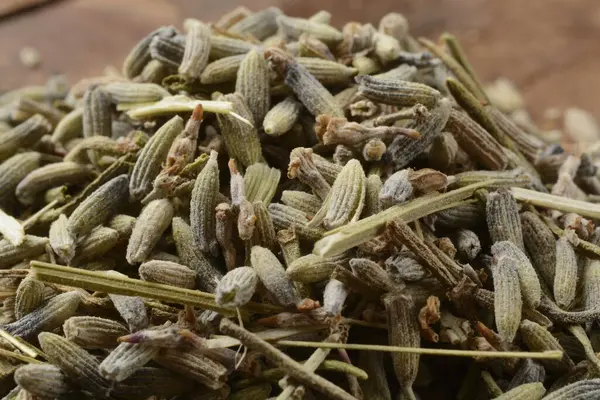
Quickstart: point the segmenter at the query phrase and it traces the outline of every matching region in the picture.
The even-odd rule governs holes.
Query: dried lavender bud
[[[44,300],[44,291],[45,285],[41,282],[30,276],[26,276],[20,283],[16,291],[15,298],[15,305],[14,309],[15,317],[19,320],[34,310],[41,306]]]
[[[559,350],[564,352],[564,350],[558,341],[547,329],[532,321],[525,319],[520,323],[520,331],[524,342],[531,351],[540,351]],[[553,372],[571,370],[574,366],[573,362],[565,352],[562,360],[540,360],[540,361],[548,371]]]
[[[107,227],[108,227],[117,231],[119,236],[119,241],[128,240],[133,230],[136,220],[136,218],[128,215],[122,214],[118,214],[113,217],[106,223]]]
[[[41,115],[37,114],[8,131],[0,134],[0,161],[3,161],[14,155],[19,148],[27,148],[31,147],[39,141],[42,137],[50,132],[52,128],[50,122]]]
[[[570,308],[575,299],[577,287],[578,271],[577,260],[572,241],[577,239],[564,236],[556,240],[556,263],[553,290],[555,301],[561,308],[566,309]],[[575,234],[570,232],[573,236]]]
[[[385,296],[383,300],[386,309],[388,321],[388,335],[390,344],[395,346],[412,347],[420,347],[420,332],[417,320],[417,311],[412,299],[404,295],[392,294]],[[420,354],[402,353],[394,353],[392,357],[395,372],[404,394],[408,398],[416,399],[412,387],[417,375],[419,367]]]
[[[20,367],[14,372],[14,380],[20,387],[32,395],[36,396],[43,399],[48,398],[57,398],[68,393],[72,389],[67,378],[59,368],[50,364],[28,364]]]
[[[211,43],[211,32],[209,27],[202,23],[191,23],[188,26],[185,42],[185,47],[181,63],[178,70],[180,74],[190,79],[199,78],[207,64],[210,53]]]
[[[260,11],[249,15],[232,25],[229,29],[230,32],[237,34],[245,34],[250,35],[259,40],[263,40],[276,33],[278,27],[277,22],[277,17],[282,14],[281,9],[274,7],[270,7]]]
[[[0,193],[0,206],[4,207],[10,204],[14,201],[16,187],[19,183],[24,178],[31,172],[40,167],[41,154],[36,152],[24,152],[15,155],[0,163],[0,185],[3,189]]]
[[[479,238],[473,231],[466,229],[458,229],[454,234],[454,243],[458,252],[459,256],[463,259],[467,261],[472,261],[478,255],[481,250],[481,244]]]
[[[585,379],[570,384],[550,393],[543,398],[546,400],[560,400],[565,399],[582,400],[596,397],[600,395],[600,379],[593,379],[585,380]]]
[[[399,280],[412,282],[415,281],[419,281],[430,276],[431,275],[429,271],[421,265],[417,258],[410,252],[402,252],[397,255],[389,257],[385,262],[386,268],[391,276]]]
[[[252,297],[255,291],[259,278],[254,268],[244,266],[232,269],[218,283],[216,291],[216,300],[217,304],[227,307],[239,307],[247,303]]]
[[[322,201],[316,196],[306,192],[293,190],[283,190],[281,197],[281,202],[287,206],[294,208],[312,216],[318,212],[322,205]]]
[[[389,207],[389,206],[402,203],[408,200],[413,195],[413,187],[409,179],[410,170],[406,169],[395,172],[384,182],[379,195],[379,201]]]
[[[129,331],[121,324],[112,320],[102,318],[85,316],[77,316],[67,319],[63,325],[63,330],[66,338],[80,347],[87,349],[99,349],[112,348],[118,345],[117,339],[121,336],[126,335]]]
[[[253,246],[251,252],[251,263],[259,278],[269,292],[273,295],[277,302],[286,307],[295,306],[300,300],[300,299],[291,281],[286,274],[286,272],[282,265],[273,253],[268,249],[258,246]]]
[[[526,305],[533,309],[537,309],[541,301],[542,289],[537,274],[531,263],[523,251],[516,246],[513,242],[507,241],[498,241],[492,246],[491,251],[494,256],[499,258],[506,257],[514,259],[516,268],[519,278],[521,292]]]
[[[288,96],[287,98],[271,108],[266,114],[263,121],[263,128],[268,135],[279,136],[291,130],[293,126],[299,118],[302,105],[292,96]]]
[[[510,390],[495,398],[495,399],[500,400],[536,400],[534,399],[540,400],[545,394],[546,390],[541,382],[536,382],[534,383],[529,383],[521,385]]]
[[[134,332],[147,327],[149,322],[147,311],[142,298],[134,296],[127,296],[123,295],[109,294],[109,297],[117,311],[129,327],[130,331]]]
[[[367,176],[366,185],[365,204],[364,213],[363,211],[364,216],[369,216],[374,215],[380,212],[382,208],[381,206],[381,202],[379,198],[383,185],[381,178],[375,174],[371,174]]]
[[[19,246],[15,246],[6,239],[0,240],[0,268],[7,268],[14,264],[15,264],[24,259],[30,259],[38,256],[44,253],[49,239],[31,235],[25,235],[23,241]]]
[[[138,270],[141,278],[146,281],[190,289],[195,288],[196,284],[196,272],[184,265],[168,261],[152,260],[141,264]]]
[[[197,285],[202,290],[214,293],[218,282],[222,276],[220,272],[213,266],[194,242],[191,228],[181,217],[173,217],[172,224],[173,236],[178,253],[182,263],[197,273]]]
[[[329,316],[334,317],[341,315],[342,310],[345,304],[346,299],[349,293],[349,291],[344,283],[340,281],[335,279],[331,279],[327,284],[324,290],[323,297],[323,307]]]
[[[71,235],[78,237],[88,234],[95,227],[101,224],[112,215],[115,214],[117,209],[126,201],[127,189],[129,181],[127,175],[121,175],[112,179],[101,186],[92,193],[73,211],[69,218],[67,227]]]
[[[290,161],[288,169],[288,178],[293,179],[297,178],[303,183],[309,186],[318,197],[324,200],[327,196],[331,188],[328,182],[318,169],[315,162],[315,158],[312,149],[295,148],[290,155]]]
[[[210,253],[214,255],[218,255],[218,245],[215,236],[215,217],[214,212],[216,205],[216,196],[219,190],[219,171],[217,161],[218,154],[213,151],[206,165],[197,178],[194,187],[190,204],[190,220],[195,244],[204,252]]]
[[[115,349],[111,351],[107,357],[102,361],[98,367],[98,371],[103,378],[111,381],[120,382],[126,379],[154,358],[160,352],[160,348],[149,345],[142,344],[120,343]]]
[[[246,102],[252,114],[255,124],[261,125],[270,106],[270,78],[267,64],[262,53],[255,49],[247,53],[241,64],[237,74],[236,87],[236,92],[240,93],[246,100]]]
[[[72,265],[80,265],[93,260],[104,255],[114,248],[118,241],[118,232],[110,228],[100,226],[95,228],[85,237],[78,241],[76,254],[72,261]]]
[[[416,104],[421,104],[426,107],[433,107],[440,101],[441,95],[438,91],[428,86],[422,84],[399,80],[392,80],[377,78],[367,75],[363,75],[356,78],[355,79],[359,85],[359,93],[367,98],[380,103],[389,104],[399,106],[410,107]]]
[[[523,251],[524,249],[523,235],[519,216],[517,203],[511,193],[505,189],[500,189],[488,195],[486,207],[486,219],[491,238],[494,243],[500,241],[506,240],[512,242]]]
[[[395,288],[392,282],[387,275],[386,271],[375,262],[365,258],[354,258],[350,260],[349,265],[355,275],[364,283],[378,292],[383,293],[393,291]]]
[[[129,191],[131,199],[138,200],[144,197],[150,193],[154,182],[161,170],[162,166],[166,159],[172,144],[176,137],[183,131],[184,127],[183,119],[179,116],[175,116],[161,126],[144,147],[140,153],[132,172],[129,184]]]
[[[556,259],[556,241],[552,232],[548,226],[542,221],[540,217],[533,213],[528,211],[521,214],[521,220],[523,235],[525,246],[535,268],[548,285],[552,286],[554,282]]]
[[[225,366],[203,355],[199,349],[186,350],[176,349],[167,349],[155,355],[155,361],[161,365],[183,375],[199,382],[212,389],[219,389],[224,385],[228,374]]]
[[[154,31],[140,41],[137,45],[133,47],[129,54],[125,59],[123,67],[123,73],[127,78],[131,79],[140,74],[146,64],[151,60],[150,47],[152,40],[155,36],[168,37],[175,35],[176,31],[174,27],[164,26]]]
[[[506,256],[501,257],[495,257],[492,268],[494,287],[494,308],[495,320],[498,332],[503,339],[509,343],[513,341],[519,326],[521,319],[522,302],[521,297],[521,292],[516,260]]]
[[[217,118],[219,125],[229,156],[237,161],[244,167],[248,167],[255,163],[261,161],[262,155],[261,146],[257,131],[257,122],[255,121],[247,100],[242,93],[236,92],[234,93],[221,96],[219,100],[232,102],[234,108],[238,114],[249,121],[251,125],[245,122],[240,121],[231,115],[217,114]]]
[[[38,337],[41,347],[51,363],[59,367],[62,372],[66,375],[68,379],[87,391],[103,396],[110,390],[110,382],[104,379],[98,372],[98,362],[95,357],[85,351],[75,344],[60,336],[47,332],[43,332]]]
[[[134,227],[128,242],[126,258],[129,264],[141,263],[146,260],[160,239],[165,230],[169,227],[174,213],[174,209],[171,203],[168,199],[153,200],[141,211],[140,215],[136,220]]]
[[[331,257],[326,257],[324,258],[313,254],[309,254],[298,258],[289,264],[286,273],[292,280],[305,283],[319,282],[328,278],[337,266],[346,264],[349,260],[348,254],[344,253]]]

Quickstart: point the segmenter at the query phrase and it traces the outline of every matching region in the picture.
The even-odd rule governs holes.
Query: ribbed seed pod
[[[364,283],[375,291],[381,294],[395,290],[394,283],[389,278],[385,270],[382,268],[375,262],[369,259],[363,258],[352,258],[349,263],[350,267],[355,275]]]
[[[227,203],[221,203],[216,206],[215,213],[216,223],[215,228],[216,234],[215,232],[216,239],[221,249],[228,271],[236,267],[237,259],[237,250],[233,240],[234,231],[233,227],[235,216],[231,206]]]
[[[65,184],[74,185],[80,184],[93,177],[93,170],[88,166],[69,161],[50,164],[39,168],[31,172],[19,182],[15,192],[18,199],[23,205],[30,205],[34,204],[39,193],[53,187]]]
[[[221,273],[208,261],[199,248],[195,245],[191,228],[181,217],[175,217],[172,221],[172,226],[173,236],[179,257],[181,258],[181,263],[195,271],[197,275],[197,284],[200,289],[214,294],[218,282],[222,277]]]
[[[308,215],[314,216],[319,210],[321,208],[322,202],[318,197],[312,194],[306,192],[294,190],[283,190],[281,198],[282,203],[287,206],[292,207],[303,212]]]
[[[134,200],[139,200],[151,192],[154,181],[162,169],[162,165],[167,157],[171,145],[175,139],[184,130],[184,123],[182,118],[178,116],[174,116],[158,129],[141,151],[132,172],[129,187],[130,197]]]
[[[397,204],[403,203],[412,197],[413,193],[413,187],[409,179],[410,170],[406,169],[395,172],[384,182],[379,195],[379,202],[388,207]]]
[[[80,295],[76,292],[66,292],[52,298],[44,305],[31,312],[20,319],[10,324],[5,325],[4,329],[12,335],[23,338],[28,338],[35,335],[42,330],[52,330],[62,324],[69,317],[74,314],[80,302]]]
[[[511,139],[518,148],[522,154],[526,156],[530,161],[534,161],[539,151],[540,151],[546,146],[544,142],[534,135],[526,133],[520,128],[508,117],[494,106],[489,105],[484,108],[491,119],[498,129]]]
[[[237,74],[236,87],[236,92],[240,93],[244,98],[249,109],[253,117],[253,120],[256,126],[262,125],[264,119],[270,107],[270,75],[267,64],[262,53],[255,49],[253,49],[245,55]]]
[[[363,75],[356,78],[356,80],[359,85],[359,89],[358,93],[371,100],[381,103],[405,107],[409,107],[420,104],[428,108],[435,107],[441,99],[440,92],[426,85],[400,80],[392,80],[385,78],[382,79],[367,75]]]
[[[182,61],[178,70],[179,74],[191,79],[195,79],[199,78],[202,72],[207,65],[211,49],[211,29],[205,24],[197,22],[188,24],[187,29],[187,33],[185,41],[185,48]]]
[[[44,300],[44,291],[45,285],[40,281],[30,276],[28,276],[20,282],[15,295],[15,317],[19,320],[40,306]]]
[[[451,208],[434,214],[435,218],[435,224],[436,228],[445,229],[450,229],[463,228],[467,229],[474,228],[481,224],[483,221],[484,214],[481,208],[476,204],[468,204]]]
[[[141,212],[136,221],[128,243],[126,258],[129,264],[133,264],[140,263],[147,259],[165,231],[169,226],[173,217],[174,209],[169,199],[158,199],[150,202]]]
[[[49,231],[49,242],[54,252],[58,255],[60,259],[69,264],[71,260],[75,255],[76,244],[74,239],[68,229],[68,220],[65,214],[61,214],[51,225]]]
[[[570,238],[563,236],[556,241],[556,259],[555,274],[553,288],[554,297],[557,304],[563,309],[568,310],[572,305],[575,299],[577,289],[578,277],[578,270],[577,259],[574,248]],[[573,231],[569,233],[574,235]]]
[[[312,156],[312,160],[317,170],[325,179],[329,184],[333,184],[338,174],[342,171],[343,166],[338,165],[321,156],[317,154],[313,153]],[[297,148],[291,151],[291,155],[295,154],[298,150],[303,148]]]
[[[582,285],[583,285],[582,292],[582,301],[584,309],[588,310],[600,308],[600,260],[590,259],[584,269]]]
[[[141,264],[138,270],[141,278],[146,281],[164,284],[183,288],[192,289],[196,287],[196,272],[184,265],[173,262],[157,260],[152,260]]]
[[[255,223],[255,227],[251,241],[254,244],[271,249],[275,248],[276,242],[276,234],[273,222],[267,208],[263,202],[259,201],[252,204],[256,220]]]
[[[169,74],[169,67],[165,64],[157,59],[153,59],[145,66],[140,75],[133,79],[135,82],[148,83],[161,84],[164,78],[166,78]],[[161,56],[164,57],[164,55]]]
[[[154,357],[155,361],[162,366],[194,380],[212,389],[218,389],[224,386],[228,375],[228,371],[226,367],[219,363],[201,354],[200,350],[195,350],[170,348],[162,351]]]
[[[526,305],[535,310],[540,305],[542,292],[540,283],[536,272],[526,254],[512,242],[508,241],[500,241],[493,244],[491,251],[495,257],[508,257],[516,260],[516,267],[519,278],[521,292]]]
[[[140,83],[119,81],[121,82],[112,82],[102,87],[102,90],[108,94],[113,103],[117,104],[138,103],[144,103],[158,101],[165,97],[170,96],[169,92],[161,86],[153,83]]]
[[[323,307],[325,311],[329,316],[334,317],[341,315],[342,310],[345,304],[346,299],[350,292],[344,283],[338,280],[334,279],[330,279],[325,288],[323,292]]]
[[[255,270],[259,278],[266,288],[274,297],[277,302],[282,305],[287,307],[296,305],[300,299],[291,281],[287,275],[285,270],[275,255],[268,249],[258,246],[254,246],[251,250],[251,265]]]
[[[522,232],[521,223],[518,212],[518,206],[515,199],[509,191],[505,189],[500,189],[489,194],[486,205],[486,216],[487,224],[492,241],[495,242],[507,240],[512,242],[523,251],[524,249],[523,234]]]
[[[380,176],[375,174],[370,174],[367,178],[366,186],[365,203],[365,207],[363,211],[363,216],[367,217],[376,214],[381,211],[381,202],[379,199],[379,195],[383,186],[383,183]]]
[[[330,25],[318,23],[307,19],[298,18],[294,18],[282,15],[277,16],[277,23],[282,32],[290,39],[298,39],[303,34],[308,34],[328,44],[334,44],[343,41],[343,36],[341,32]]]
[[[520,323],[520,331],[523,341],[531,351],[543,351],[558,350],[564,352],[563,348],[555,337],[544,327],[532,321],[525,319]],[[562,360],[540,360],[540,363],[545,366],[545,368],[552,372],[564,372],[570,370],[574,367],[573,361],[564,353]]]
[[[256,47],[255,45],[249,42],[240,39],[214,34],[211,36],[210,59],[212,60],[216,60],[237,55],[242,55],[247,53]]]
[[[277,17],[282,14],[281,9],[274,7],[270,7],[263,10],[249,15],[236,23],[229,28],[229,32],[237,34],[245,34],[250,35],[259,40],[263,40],[275,34],[278,28],[277,21]]]
[[[123,241],[129,239],[136,221],[136,218],[128,215],[123,214],[119,214],[109,219],[106,226],[117,231],[119,235],[119,241]]]
[[[29,148],[35,144],[45,135],[49,134],[53,128],[47,119],[40,115],[36,114],[20,124],[8,131],[0,134],[0,161],[6,160],[14,155],[19,148]]]
[[[191,382],[179,375],[161,368],[149,367],[142,367],[125,380],[115,385],[113,392],[116,397],[131,400],[145,400],[152,396],[156,396],[160,398],[169,398],[180,395],[189,389]]]
[[[224,57],[210,63],[205,67],[200,76],[200,82],[205,85],[227,83],[236,81],[238,71],[242,62],[245,58],[245,54],[231,55],[233,56]]]
[[[359,161],[354,159],[346,164],[336,179],[321,209],[309,224],[311,226],[315,226],[322,221],[323,225],[326,229],[333,229],[351,222],[355,222],[359,219],[365,204],[366,188],[366,177]]]
[[[88,234],[95,227],[101,224],[116,212],[119,207],[127,201],[127,188],[129,183],[128,176],[124,174],[116,177],[108,181],[93,192],[73,211],[68,220],[68,229],[71,234],[76,237],[82,236]]]
[[[535,382],[521,385],[510,390],[504,393],[500,396],[494,398],[494,400],[540,400],[544,395],[546,391],[542,382]]]
[[[451,103],[448,99],[444,98],[436,103],[433,107],[428,110],[423,107],[417,107],[416,113],[415,117],[408,127],[413,129],[420,133],[420,137],[416,139],[400,135],[397,136],[388,147],[384,160],[389,160],[394,163],[395,169],[399,169],[403,168],[428,148],[436,137],[441,134],[448,120],[451,109]]]
[[[176,69],[180,66],[184,53],[185,42],[180,35],[175,35],[177,36],[167,37],[155,36],[152,40],[150,46],[150,53],[152,58],[159,61],[164,65],[170,68]],[[148,63],[140,75],[144,75],[146,69],[150,63]]]
[[[83,121],[84,107],[77,107],[62,118],[58,123],[52,133],[51,142],[57,144],[59,143],[64,145],[72,139],[80,136],[83,131]]]
[[[221,133],[223,136],[229,156],[234,159],[245,167],[248,167],[260,161],[262,157],[261,146],[256,127],[255,121],[246,101],[242,94],[237,93],[228,94],[220,97],[220,100],[232,102],[234,108],[238,114],[252,122],[254,126],[250,126],[229,115],[218,114],[217,117]]]
[[[253,203],[257,201],[261,201],[266,205],[270,203],[277,189],[281,175],[281,171],[275,168],[271,168],[267,165],[262,163],[255,163],[247,168],[244,175],[244,184],[245,196],[249,202]]]
[[[528,253],[536,269],[544,279],[547,284],[552,286],[554,282],[556,259],[556,241],[552,232],[548,226],[543,222],[539,216],[528,211],[521,214],[521,220],[524,243]]]
[[[218,255],[218,245],[215,235],[215,208],[217,204],[217,195],[219,192],[219,170],[217,160],[218,152],[212,151],[209,159],[204,168],[198,175],[196,179],[190,203],[190,216],[191,228],[193,233],[194,243],[204,252],[213,254],[214,256]]]
[[[216,303],[225,307],[239,307],[249,302],[254,294],[259,278],[254,268],[243,266],[231,270],[220,280],[216,290]]]
[[[429,271],[423,267],[417,258],[412,252],[403,251],[398,254],[390,257],[385,262],[386,268],[391,275],[403,281],[415,282],[428,277],[431,275]]]
[[[288,167],[288,178],[293,179],[297,179],[311,188],[315,195],[324,200],[326,199],[331,189],[331,187],[329,183],[317,168],[315,161],[315,155],[312,149],[302,148],[295,148],[290,154],[290,161]]]
[[[303,66],[294,60],[288,55],[277,49],[268,49],[271,59],[271,61],[284,79],[285,84],[293,90],[299,100],[310,113],[314,116],[326,114],[336,117],[344,117],[343,112],[330,92]]]
[[[72,261],[72,265],[80,265],[93,260],[104,255],[116,246],[119,238],[118,232],[113,229],[101,226],[94,228],[94,229],[77,243],[76,254]]]
[[[130,331],[135,332],[148,326],[149,320],[147,311],[144,303],[141,297],[110,294],[108,295],[119,314],[129,327]]]
[[[570,384],[550,393],[544,397],[544,400],[583,400],[594,399],[600,397],[600,379],[591,379],[587,380],[585,379]]]
[[[301,65],[322,84],[326,86],[345,85],[359,72],[356,68],[348,67],[337,62],[313,57],[299,57],[294,60]]]
[[[273,203],[267,206],[276,230],[289,229],[293,227],[297,235],[307,240],[315,241],[319,239],[323,236],[324,232],[323,228],[315,228],[308,225],[309,220],[304,212],[282,204],[277,203]]]
[[[506,342],[511,343],[516,335],[521,320],[522,302],[520,285],[516,262],[514,259],[507,257],[495,257],[492,267],[494,290],[494,312],[496,325],[498,333]]]
[[[466,229],[459,229],[454,233],[453,237],[453,241],[456,248],[460,257],[464,260],[468,261],[472,261],[478,255],[481,250],[481,244],[479,238],[476,233],[470,230]]]
[[[151,60],[150,47],[152,40],[155,36],[170,37],[176,34],[175,28],[168,26],[164,26],[152,32],[141,40],[136,46],[134,46],[124,61],[123,70],[123,75],[129,79],[131,79],[139,75],[142,71],[145,65]]]
[[[54,399],[68,393],[71,389],[66,376],[59,368],[51,364],[27,364],[18,368],[14,374],[14,380],[21,388],[29,393],[42,399]]]
[[[75,344],[64,338],[55,334],[47,332],[42,332],[38,337],[39,342],[42,349],[51,363],[59,367],[69,380],[75,382],[78,386],[99,396],[103,396],[110,391],[110,382],[104,379],[98,372],[98,362],[96,358]]]
[[[511,389],[524,384],[539,382],[544,382],[546,375],[544,367],[539,363],[535,361],[528,359],[522,360],[518,370],[517,370],[510,383],[509,388]]]
[[[504,170],[508,165],[508,160],[500,144],[482,127],[473,120],[466,114],[460,111],[453,110],[450,114],[446,129],[451,132],[462,149],[473,159],[485,167],[492,170]]]
[[[302,107],[301,103],[296,100],[294,96],[288,96],[287,98],[271,108],[264,117],[263,128],[268,135],[279,136],[291,130],[296,121],[298,120]]]
[[[160,348],[142,344],[134,344],[125,342],[120,344],[113,350],[109,354],[98,366],[98,370],[101,376],[106,379],[111,381],[120,382],[126,379],[153,359],[160,352]]]
[[[130,333],[123,325],[115,321],[109,319],[87,316],[76,316],[67,319],[63,325],[63,331],[66,338],[77,345],[85,349],[106,349],[116,347],[118,343],[117,339],[122,336]]]
[[[41,255],[45,252],[46,246],[48,243],[48,239],[46,238],[30,235],[25,235],[23,241],[19,246],[15,246],[7,239],[0,240],[0,269],[5,269],[25,259],[31,259]]]
[[[0,163],[0,186],[2,189],[0,192],[0,206],[4,207],[13,203],[15,190],[19,182],[29,174],[29,173],[40,167],[41,154],[36,152],[23,152],[15,155]]]
[[[420,332],[417,319],[417,311],[412,299],[404,295],[393,294],[384,297],[383,302],[386,309],[388,324],[388,338],[390,345],[405,347],[420,347]],[[392,358],[396,376],[402,388],[403,395],[408,399],[416,399],[412,387],[418,372],[420,355],[411,353],[393,353]]]
[[[312,254],[308,254],[298,258],[288,265],[286,273],[293,281],[308,283],[318,282],[327,279],[331,274],[335,268],[341,265],[345,265],[349,260],[350,256],[343,252],[342,254],[330,257],[322,257]]]
[[[458,144],[451,133],[447,132],[444,132],[433,140],[429,153],[429,161],[430,165],[439,170],[444,171],[448,171],[455,163],[457,155],[459,149]]]
[[[83,128],[83,136],[86,138],[96,136],[112,137],[111,108],[111,101],[110,97],[106,91],[99,87],[90,87],[85,93],[83,100],[83,116],[82,120]],[[93,152],[88,153],[93,155]]]

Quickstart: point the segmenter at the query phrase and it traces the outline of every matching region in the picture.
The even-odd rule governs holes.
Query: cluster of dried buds
[[[339,30],[329,24],[331,14],[322,11],[307,19],[288,17],[275,7],[253,13],[240,6],[212,24],[188,18],[182,31],[163,26],[142,39],[127,56],[122,71],[86,79],[69,88],[57,77],[44,86],[24,87],[0,96],[0,374],[3,399],[142,399],[167,400],[300,398],[357,399],[600,399],[600,228],[599,151],[591,145],[582,153],[569,153],[528,119],[519,97],[504,84],[483,89],[455,38],[444,34],[439,44],[411,37],[406,19],[396,12],[384,16],[377,27],[350,21]],[[585,120],[587,139],[600,140],[600,131]],[[577,131],[578,124],[569,118],[569,131]]]

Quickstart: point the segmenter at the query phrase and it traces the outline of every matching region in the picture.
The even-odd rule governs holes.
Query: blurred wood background
[[[519,86],[533,115],[539,117],[550,107],[580,106],[600,117],[600,2],[595,0],[354,0],[133,0],[0,0],[0,92],[26,84],[41,83],[51,74],[64,72],[72,83],[83,77],[101,73],[106,65],[120,66],[129,49],[144,35],[159,25],[172,24],[179,26],[186,16],[210,21],[239,4],[255,10],[274,4],[289,15],[308,16],[321,9],[329,10],[334,16],[333,24],[340,26],[348,20],[375,22],[387,12],[397,11],[407,16],[414,36],[427,36],[435,39],[443,31],[452,32],[459,38],[482,80],[489,81],[505,75]],[[30,70],[21,65],[18,52],[25,46],[32,46],[40,52],[42,61],[39,67]],[[17,11],[22,7],[37,3],[43,3],[32,9]]]

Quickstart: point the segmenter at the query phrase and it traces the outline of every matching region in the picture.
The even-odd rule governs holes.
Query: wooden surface
[[[576,106],[588,109],[600,117],[600,3],[596,0],[372,0],[285,0],[277,2],[262,0],[248,1],[218,0],[65,0],[0,20],[0,91],[31,83],[42,83],[52,73],[66,73],[72,83],[82,77],[98,74],[108,65],[120,67],[122,59],[138,40],[158,25],[173,24],[180,27],[183,18],[190,16],[205,20],[214,20],[224,12],[241,3],[254,10],[270,5],[277,5],[290,15],[307,16],[323,8],[334,14],[334,24],[338,26],[349,20],[376,22],[379,17],[390,11],[400,11],[408,17],[413,34],[436,38],[442,31],[450,31],[460,39],[482,80],[488,81],[504,75],[519,85],[531,111],[538,117],[548,108]],[[18,55],[23,46],[35,47],[41,53],[42,63],[37,69],[30,70],[21,66]]]

